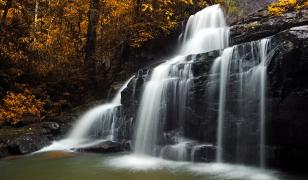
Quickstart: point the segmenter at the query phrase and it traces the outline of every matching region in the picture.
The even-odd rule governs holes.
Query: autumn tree
[[[0,29],[4,28],[5,25],[8,12],[12,5],[12,0],[7,0],[4,7],[4,11],[2,15],[0,25]]]
[[[99,19],[100,1],[98,0],[90,0],[90,6],[88,14],[88,24],[87,37],[87,41],[85,49],[85,62],[89,68],[92,63],[93,65],[93,57],[95,52],[96,38],[96,32]]]
[[[126,59],[119,57],[124,49],[136,49],[142,46],[146,42],[161,36],[165,36],[171,33],[184,20],[197,11],[217,1],[195,0],[73,0],[54,1],[48,0],[25,0],[21,1],[9,0],[0,0],[0,53],[1,63],[5,62],[10,65],[21,69],[29,75],[30,79],[36,79],[42,81],[68,81],[73,78],[80,79],[87,79],[91,76],[95,76],[103,84],[108,85],[107,81],[111,81],[117,73]]]
[[[307,8],[308,6],[308,1],[306,0],[279,0],[276,2],[272,3],[268,6],[268,10],[269,14],[274,15],[280,15],[284,13],[285,12],[292,10],[299,10],[303,8]]]

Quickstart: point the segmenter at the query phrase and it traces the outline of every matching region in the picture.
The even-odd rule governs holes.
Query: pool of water
[[[139,156],[127,154],[115,154],[111,155],[91,154],[87,154],[67,152],[47,152],[39,154],[14,157],[10,157],[0,160],[0,179],[3,180],[125,180],[211,180],[251,180],[300,179],[296,177],[292,177],[281,172],[265,170],[251,167],[212,163],[210,164],[200,163],[175,162],[156,158]]]

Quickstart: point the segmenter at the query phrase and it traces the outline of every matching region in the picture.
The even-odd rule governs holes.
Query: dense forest
[[[122,55],[129,51],[136,51],[148,42],[156,38],[170,35],[190,15],[207,6],[218,3],[224,6],[231,22],[270,3],[270,1],[262,0],[257,1],[237,0],[206,0],[202,1],[186,0],[161,0],[157,1],[139,0],[88,0],[65,1],[33,0],[16,1],[12,0],[1,0],[0,5],[1,18],[0,27],[1,34],[0,57],[0,69],[1,73],[0,92],[1,103],[0,122],[16,124],[21,120],[23,114],[31,114],[37,116],[42,114],[54,115],[64,108],[79,105],[87,99],[86,94],[95,95],[91,90],[96,89],[96,92],[107,93],[106,89],[113,83],[120,73],[131,73],[137,69],[131,67],[135,62],[130,62],[129,58]],[[273,14],[277,14],[294,9],[300,9],[307,6],[307,1],[286,0],[269,5],[268,10]],[[83,93],[85,98],[72,96],[77,93]]]

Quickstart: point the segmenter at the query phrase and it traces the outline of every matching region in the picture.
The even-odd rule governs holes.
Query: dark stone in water
[[[41,136],[25,135],[11,141],[5,142],[8,144],[7,149],[10,153],[11,154],[15,155],[22,154],[27,154],[38,150],[48,145],[50,141],[47,136]]]
[[[76,151],[83,152],[101,153],[111,153],[122,152],[128,150],[129,150],[129,145],[125,142],[121,143],[119,142],[109,141],[105,141],[91,147],[79,148],[75,149]]]
[[[10,155],[10,153],[7,148],[7,146],[3,143],[0,142],[0,158]]]
[[[193,158],[192,160],[196,162],[214,162],[216,158],[216,147],[212,145],[205,145],[203,146],[198,147],[200,148],[195,149],[193,155],[192,153]]]

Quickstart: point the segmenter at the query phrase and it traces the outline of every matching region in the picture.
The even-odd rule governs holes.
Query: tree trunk
[[[35,14],[34,19],[35,27],[37,25],[38,17],[38,12],[39,4],[38,0],[36,0],[35,3]]]
[[[0,29],[1,31],[5,28],[6,20],[8,12],[12,5],[12,0],[7,0],[4,10],[1,20],[0,25]]]
[[[94,61],[94,57],[96,45],[96,31],[99,18],[99,11],[100,1],[98,0],[90,0],[90,8],[88,14],[88,23],[87,40],[85,50],[85,64],[90,67],[93,68]]]
[[[142,3],[141,0],[136,0],[135,11],[135,23],[138,23],[140,21],[141,13],[141,7]]]

